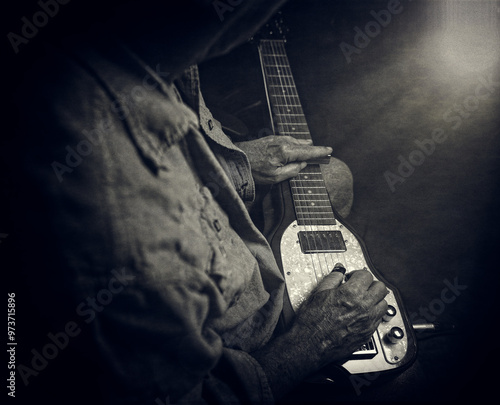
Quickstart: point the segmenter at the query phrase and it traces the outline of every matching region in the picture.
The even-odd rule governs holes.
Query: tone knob
[[[404,336],[404,332],[402,328],[398,327],[394,327],[388,332],[387,336],[387,340],[388,339],[390,343],[395,344],[399,342]]]
[[[388,322],[389,321],[396,315],[397,311],[395,307],[389,304],[387,310],[382,319],[383,319],[384,322]]]

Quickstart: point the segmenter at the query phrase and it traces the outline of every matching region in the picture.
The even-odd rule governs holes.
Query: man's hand
[[[297,317],[292,329],[298,340],[308,340],[310,345],[315,347],[317,366],[321,367],[333,361],[337,361],[347,357],[369,340],[387,310],[387,304],[384,298],[389,292],[382,282],[374,281],[372,274],[366,270],[359,270],[348,273],[349,279],[342,284],[342,274],[336,271],[324,278],[298,312]],[[311,357],[312,352],[308,351]]]
[[[246,153],[250,162],[254,179],[257,184],[274,184],[296,176],[307,165],[306,161],[309,160],[324,157],[332,153],[331,147],[317,146],[313,146],[311,141],[307,140],[298,140],[289,136],[281,136],[271,135],[265,137],[250,141],[236,143],[236,145]]]
[[[264,348],[253,354],[263,367],[276,397],[280,396],[309,374],[318,370],[329,363],[342,361],[369,340],[387,310],[387,304],[384,298],[388,291],[382,282],[374,281],[371,273],[365,270],[352,271],[348,280],[342,284],[343,275],[337,271],[326,276],[299,310],[293,325],[288,332],[272,341]]]

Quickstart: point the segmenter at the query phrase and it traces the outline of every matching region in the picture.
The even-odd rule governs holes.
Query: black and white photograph
[[[1,119],[6,123],[0,139],[0,258],[8,320],[5,337],[4,400],[6,404],[103,405],[431,403],[491,403],[498,396],[500,263],[500,0],[21,0],[4,3],[2,14],[4,90]]]

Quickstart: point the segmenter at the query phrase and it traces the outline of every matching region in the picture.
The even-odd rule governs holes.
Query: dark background
[[[401,0],[400,11],[348,62],[340,47],[343,42],[354,46],[355,26],[362,30],[375,19],[370,12],[388,9],[388,1],[291,0],[282,11],[288,29],[287,50],[314,142],[334,147],[334,155],[347,163],[354,175],[354,205],[348,220],[365,241],[373,261],[386,280],[399,289],[408,314],[455,328],[453,333],[418,334],[418,360],[401,375],[389,381],[377,378],[358,395],[351,391],[339,393],[330,387],[300,387],[288,400],[333,402],[374,401],[456,402],[470,396],[478,401],[496,394],[498,350],[497,319],[499,225],[500,79],[499,71],[500,5],[499,1]],[[200,66],[204,95],[210,108],[223,124],[244,136],[256,137],[269,127],[261,74],[255,45],[247,43],[230,54]],[[108,9],[89,10],[75,0],[60,8],[59,13],[16,56],[5,37],[8,31],[19,31],[21,16],[31,16],[38,9],[35,1],[12,4],[4,27],[5,95],[3,111],[6,119],[16,116],[8,96],[43,51],[43,42],[72,31],[79,18],[104,18]],[[7,290],[17,294],[18,363],[28,364],[32,355],[29,350],[43,346],[48,332],[54,332],[39,316],[19,273],[15,223],[10,222],[8,203],[9,176],[2,176],[0,233],[9,235],[0,240],[0,267],[7,276]],[[29,403],[46,399],[56,403],[91,403],[98,390],[91,382],[97,372],[68,347],[25,388],[18,376],[16,402]],[[396,182],[392,191],[384,175],[388,170],[399,177],[400,156],[407,160],[418,147],[415,142],[430,139],[437,128],[447,136],[403,182]],[[448,282],[467,286],[453,302],[442,305],[438,302]],[[475,105],[472,98],[479,83],[493,77],[490,96]],[[2,138],[15,135],[14,128],[8,127]]]

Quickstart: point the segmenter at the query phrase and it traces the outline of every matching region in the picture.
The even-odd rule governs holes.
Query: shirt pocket
[[[201,228],[206,237],[212,253],[211,259],[206,270],[209,276],[217,286],[229,306],[235,304],[251,278],[253,273],[257,267],[256,259],[250,252],[245,244],[231,226],[227,216],[213,197],[209,189],[203,186],[199,188],[199,193],[201,201],[200,218]]]

